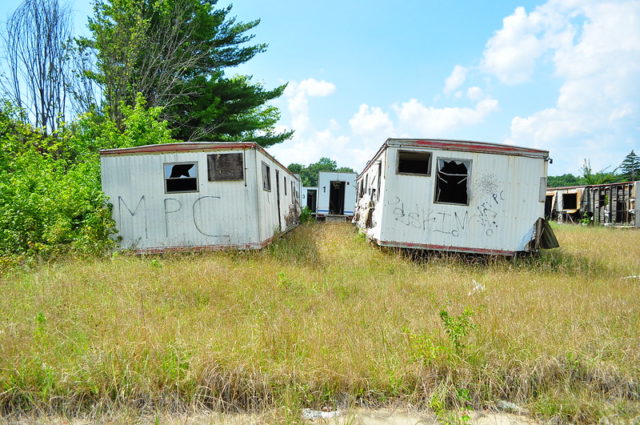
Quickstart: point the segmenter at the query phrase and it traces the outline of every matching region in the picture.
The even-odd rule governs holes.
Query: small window
[[[244,172],[243,157],[242,153],[228,153],[226,154],[212,154],[207,156],[208,168],[208,181],[223,181],[244,180]]]
[[[178,163],[164,164],[165,193],[188,192],[198,192],[198,181],[197,162],[190,162],[188,163]]]
[[[285,197],[287,194],[287,182],[286,177],[283,177],[283,181],[284,193]]]
[[[263,190],[267,191],[271,191],[271,190],[270,167],[264,162],[262,162],[262,170],[263,186]]]
[[[397,174],[410,174],[426,176],[431,176],[431,152],[398,151],[398,161]]]
[[[437,172],[435,198],[435,202],[440,203],[448,203],[453,204],[468,205],[468,179],[470,174],[471,160],[441,159],[440,157],[437,162]]]

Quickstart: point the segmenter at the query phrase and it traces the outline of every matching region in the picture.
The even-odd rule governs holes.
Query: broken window
[[[264,162],[262,162],[262,172],[263,186],[263,190],[267,191],[271,191],[271,190],[270,167]]]
[[[244,180],[244,176],[243,153],[227,153],[225,154],[212,154],[207,156],[208,168],[208,181],[221,181]]]
[[[468,205],[468,179],[470,174],[471,160],[441,159],[440,157],[437,162],[437,172],[435,198],[435,202],[440,203],[448,203],[453,204]]]
[[[577,193],[567,193],[562,195],[562,204],[563,210],[573,210],[577,209]]]
[[[178,163],[164,164],[165,193],[186,192],[198,192],[197,163],[195,162],[190,162],[188,163]]]
[[[397,173],[430,176],[431,172],[431,152],[402,151],[398,151],[398,162]]]

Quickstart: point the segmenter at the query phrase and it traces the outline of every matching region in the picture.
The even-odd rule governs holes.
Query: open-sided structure
[[[158,252],[172,250],[225,249],[258,249],[268,244],[276,233],[287,231],[297,225],[300,211],[299,200],[300,183],[296,177],[256,143],[197,142],[154,145],[101,151],[102,187],[113,206],[113,215],[118,231],[119,247],[140,252]]]
[[[640,181],[625,182],[580,186],[548,188],[546,193],[545,214],[546,219],[569,223],[584,221],[595,224],[636,227],[640,227],[640,206],[637,201],[640,194]]]
[[[528,252],[557,246],[557,240],[544,218],[544,212],[548,155],[547,151],[504,145],[466,141],[422,139],[388,139],[369,162],[357,179],[358,199],[355,221],[368,238],[384,246],[489,254],[513,255],[519,252]]]

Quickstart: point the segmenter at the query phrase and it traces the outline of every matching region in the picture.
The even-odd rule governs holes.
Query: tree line
[[[232,74],[233,69],[266,51],[267,45],[253,42],[253,33],[260,20],[242,22],[232,15],[232,6],[219,7],[216,0],[96,0],[88,23],[89,35],[82,37],[72,35],[70,11],[55,0],[24,0],[8,19],[3,32],[6,71],[0,81],[0,258],[32,257],[36,255],[53,255],[60,252],[95,253],[110,249],[114,227],[109,208],[100,186],[99,150],[180,141],[253,141],[266,147],[291,138],[293,131],[275,129],[281,113],[269,103],[283,93],[286,85],[270,88],[254,81],[252,76]]]
[[[558,176],[549,176],[547,181],[548,187],[578,186],[587,185],[602,184],[640,180],[640,157],[632,150],[623,160],[620,165],[610,172],[606,168],[597,172],[593,171],[589,160],[585,159],[581,171],[581,175],[576,176],[570,173],[565,174]]]

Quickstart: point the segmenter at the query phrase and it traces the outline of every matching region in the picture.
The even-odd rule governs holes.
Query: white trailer
[[[547,151],[504,145],[468,141],[419,139],[387,139],[358,177],[358,201],[355,222],[368,238],[383,246],[500,255],[508,255],[557,246],[557,240],[544,218],[547,169],[549,158]]]
[[[301,193],[302,193],[301,204],[302,208],[306,207],[310,210],[312,214],[315,214],[317,209],[318,191],[318,187],[303,187]]]
[[[258,249],[267,245],[278,232],[288,231],[299,223],[299,180],[289,171],[257,144],[247,142],[237,143],[199,142],[152,145],[120,149],[101,150],[102,187],[113,206],[112,216],[116,223],[120,248],[149,253],[175,250],[234,249]]]
[[[318,191],[316,216],[320,218],[331,217],[341,217],[350,218],[354,215],[356,199],[356,183],[357,173],[327,172],[319,172],[318,179]]]

